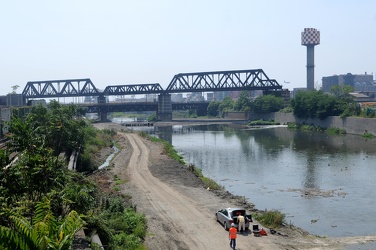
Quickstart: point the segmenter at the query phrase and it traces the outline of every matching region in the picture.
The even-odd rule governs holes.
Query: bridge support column
[[[162,121],[172,121],[172,110],[171,95],[169,94],[160,94],[158,97],[158,103],[157,120]]]
[[[98,118],[99,118],[101,122],[105,122],[108,121],[107,114],[108,116],[107,107],[106,105],[101,105],[98,112]],[[98,95],[98,103],[101,104],[105,104],[106,102],[106,97],[104,95],[100,95],[99,97]]]

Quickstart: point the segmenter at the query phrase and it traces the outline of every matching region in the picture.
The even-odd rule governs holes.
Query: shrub
[[[247,124],[250,126],[265,125],[280,125],[280,123],[278,122],[273,121],[275,120],[265,121],[262,119],[258,120],[252,121]]]
[[[365,132],[362,136],[362,137],[371,139],[375,137],[376,136],[371,133],[367,132]]]
[[[281,213],[280,211],[274,210],[269,210],[271,211],[266,210],[263,212],[257,213],[254,215],[255,219],[261,223],[263,225],[267,227],[274,228],[279,228],[284,222],[285,224],[285,214]]]
[[[329,128],[325,131],[329,134],[334,135],[344,135],[346,134],[346,130],[344,129],[330,127],[331,128]]]
[[[213,180],[209,178],[203,176],[202,171],[201,169],[197,168],[192,164],[189,164],[188,168],[189,170],[190,171],[195,174],[195,176],[199,178],[203,183],[206,189],[207,188],[217,190],[221,189],[221,186],[219,185]]]

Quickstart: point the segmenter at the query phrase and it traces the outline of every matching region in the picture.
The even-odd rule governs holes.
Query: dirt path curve
[[[164,232],[154,232],[162,239],[156,240],[154,246],[149,245],[150,249],[160,249],[161,243],[166,244],[163,249],[230,249],[227,233],[214,219],[214,215],[207,207],[203,206],[195,199],[179,192],[152,175],[148,168],[149,160],[149,149],[139,137],[137,134],[123,134],[128,139],[133,150],[129,162],[127,170],[129,181],[139,189],[140,195],[142,194],[150,204],[149,210],[154,210],[153,215],[153,220],[160,221],[162,227],[156,229]],[[242,235],[238,237],[238,249],[281,249],[266,238],[259,240],[251,235],[245,236]]]

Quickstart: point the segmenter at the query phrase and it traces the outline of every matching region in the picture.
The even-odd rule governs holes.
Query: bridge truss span
[[[159,83],[152,83],[148,84],[137,84],[117,85],[111,85],[106,87],[104,91],[103,90],[104,95],[129,95],[151,93],[156,93],[158,94],[164,92],[163,88],[161,87]]]
[[[256,69],[252,70],[244,70],[222,71],[209,72],[187,73],[181,73],[174,76],[166,90],[167,93],[188,92],[222,91],[241,90],[259,90],[282,89],[282,86],[275,80],[268,77],[262,69]]]
[[[37,81],[29,81],[26,85],[24,89],[22,94],[27,98],[44,98],[65,97],[88,96],[99,96],[101,92],[97,89],[89,78],[84,79],[79,79],[59,80]]]

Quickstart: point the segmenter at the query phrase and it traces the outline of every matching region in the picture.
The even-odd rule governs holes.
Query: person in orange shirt
[[[230,248],[231,246],[233,250],[235,250],[236,246],[237,230],[234,223],[232,223],[231,226],[231,227],[229,230]]]

